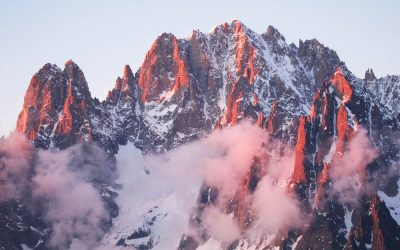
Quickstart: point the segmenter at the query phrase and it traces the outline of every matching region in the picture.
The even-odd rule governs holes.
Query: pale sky
[[[320,0],[286,0],[282,1],[254,0],[231,1],[223,0],[182,1],[174,0],[163,1],[135,0],[128,1],[72,0],[66,1],[42,0],[30,1],[0,0],[0,134],[7,134],[14,129],[18,113],[22,107],[24,94],[33,74],[48,62],[57,64],[62,69],[66,60],[71,59],[81,67],[87,79],[92,95],[102,100],[113,86],[117,77],[122,74],[123,66],[128,63],[134,71],[138,69],[153,41],[163,32],[170,32],[181,38],[189,36],[195,28],[207,33],[216,25],[236,19],[241,20],[246,26],[259,33],[265,32],[269,24],[275,26],[285,37],[288,43],[315,38],[337,52],[339,56],[358,77],[362,77],[367,68],[373,68],[378,77],[390,74],[400,74],[400,0],[338,0],[334,1]]]

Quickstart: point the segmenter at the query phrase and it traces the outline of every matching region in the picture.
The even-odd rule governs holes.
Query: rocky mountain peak
[[[284,37],[276,28],[271,25],[269,25],[265,34],[266,34],[266,36],[272,39],[286,41]]]
[[[361,174],[373,179],[377,173],[389,170],[391,162],[397,162],[398,148],[391,140],[392,135],[398,132],[399,125],[400,95],[397,90],[400,85],[400,76],[392,76],[376,79],[372,71],[368,69],[365,80],[372,84],[365,84],[348,70],[335,52],[315,39],[299,42],[299,47],[288,45],[280,32],[271,25],[265,34],[257,34],[235,19],[230,23],[221,24],[207,34],[195,30],[190,38],[178,39],[173,34],[163,33],[154,42],[147,54],[140,69],[134,74],[127,64],[123,69],[122,76],[117,78],[115,85],[104,102],[93,100],[82,70],[71,60],[67,61],[63,71],[53,64],[46,64],[33,76],[25,97],[23,108],[17,122],[17,131],[24,133],[39,148],[64,148],[81,141],[94,141],[110,153],[117,153],[119,145],[124,145],[130,142],[145,153],[166,151],[196,139],[214,130],[234,126],[243,119],[250,119],[271,136],[270,140],[277,140],[294,153],[293,170],[285,187],[289,193],[296,197],[307,221],[300,229],[294,228],[287,232],[277,234],[269,243],[260,238],[260,244],[278,244],[283,249],[291,249],[297,243],[297,249],[343,249],[346,245],[350,249],[366,249],[368,245],[380,249],[385,247],[395,249],[398,244],[398,227],[392,217],[393,204],[387,206],[379,197],[386,197],[381,192],[377,198],[367,192],[358,200],[360,204],[344,203],[340,201],[341,194],[331,189],[335,181],[331,174],[335,161],[345,155],[351,142],[360,131],[364,131],[376,150],[382,154],[379,159],[369,164]],[[242,231],[250,227],[254,214],[246,200],[257,188],[258,182],[265,173],[263,159],[256,159],[243,178],[240,187],[225,211],[238,221]],[[129,245],[135,231],[127,230],[112,236],[116,244]],[[151,224],[145,224],[150,247],[159,242],[152,241]],[[206,198],[218,190],[207,189]],[[194,217],[200,223],[202,218],[201,213]],[[235,246],[243,245],[243,240]]]
[[[26,134],[29,140],[33,140],[38,147],[46,148],[54,146],[64,148],[80,140],[90,140],[90,133],[88,113],[92,106],[92,99],[83,73],[77,65],[71,60],[66,62],[64,71],[61,71],[56,65],[46,64],[32,77],[31,83],[26,92],[23,108],[18,118],[16,130]]]
[[[322,85],[335,71],[337,66],[343,65],[338,56],[336,52],[325,46],[316,39],[312,39],[304,41],[301,40],[299,41],[298,56],[304,60],[305,67],[313,71],[313,72],[317,86]],[[333,67],[331,66],[336,65]]]
[[[71,60],[69,60],[65,63],[64,74],[67,81],[68,86],[68,90],[69,88],[68,94],[73,96],[79,102],[83,100],[85,102],[90,105],[92,100],[88,85],[85,78],[84,74],[78,65]]]
[[[343,69],[340,67],[338,67],[335,72],[331,80],[331,84],[337,88],[337,89],[340,93],[342,97],[343,102],[345,103],[351,100],[353,94],[353,90],[349,81],[343,72]]]
[[[169,144],[179,137],[181,142],[210,130],[217,126],[232,126],[245,117],[258,118],[261,127],[267,127],[271,134],[285,138],[294,144],[297,133],[294,118],[301,114],[306,115],[310,112],[312,97],[308,94],[315,91],[322,82],[327,81],[340,62],[335,53],[315,40],[307,41],[298,48],[288,46],[279,31],[271,25],[265,34],[257,34],[236,19],[231,22],[219,25],[213,31],[205,34],[199,31],[194,31],[191,37],[186,39],[178,39],[173,34],[163,33],[155,40],[147,54],[139,71],[134,75],[129,66],[125,66],[123,76],[117,79],[113,90],[109,92],[103,107],[94,104],[82,71],[72,60],[66,62],[64,71],[65,85],[63,104],[68,100],[70,106],[80,106],[83,113],[94,108],[98,115],[91,118],[97,126],[102,127],[99,123],[105,118],[96,116],[113,116],[117,113],[126,112],[142,126],[148,127],[153,135],[129,135],[141,142],[142,136],[155,138],[159,147],[166,147],[164,143]],[[104,137],[102,141],[115,141],[106,139],[105,131],[120,130],[116,128],[112,129],[111,120],[121,120],[115,117],[111,119],[107,128],[92,128]],[[170,142],[163,139],[167,134],[172,138]],[[62,104],[62,109],[66,115],[68,107]],[[124,109],[129,107],[136,110],[130,112]],[[68,114],[63,122],[70,120]],[[168,128],[164,129],[166,123]]]
[[[120,77],[117,78],[115,85],[113,90],[109,91],[108,96],[107,94],[106,102],[117,102],[122,96],[122,98],[126,98],[137,99],[137,96],[134,96],[136,87],[134,82],[136,79],[129,65],[125,65],[123,70],[123,74],[122,78]]]
[[[224,33],[225,34],[232,33],[236,33],[237,34],[246,32],[248,29],[246,25],[244,24],[239,20],[234,19],[229,22],[225,22],[221,24],[216,26],[211,30],[210,34]]]
[[[66,88],[64,75],[60,69],[56,66],[48,63],[41,68],[32,78],[24,99],[23,108],[19,115],[17,122],[16,130],[26,134],[27,138],[33,140],[38,137],[39,130],[43,129],[48,123],[52,123],[56,118],[57,113],[62,107],[62,101],[65,97]]]
[[[230,25],[233,29],[235,33],[242,33],[246,31],[247,29],[247,28],[241,21],[237,20],[232,20],[231,24]]]
[[[123,74],[123,79],[131,80],[134,79],[134,75],[129,65],[125,65],[124,67]]]
[[[181,44],[175,36],[171,34],[163,33],[153,44],[144,61],[141,68],[138,83],[142,92],[141,99],[144,102],[155,101],[159,101],[167,96],[172,96],[183,86],[187,84],[189,80],[189,76],[187,70],[187,64],[181,53]]]
[[[367,69],[366,73],[365,71],[365,75],[364,79],[367,81],[372,81],[377,80],[377,79],[374,73],[372,67],[371,69]]]

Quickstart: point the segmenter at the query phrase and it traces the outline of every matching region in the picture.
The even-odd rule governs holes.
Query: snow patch
[[[350,231],[353,225],[351,220],[354,209],[350,210],[345,206],[344,209],[345,207],[345,213],[344,220],[346,227],[346,239],[348,238]]]
[[[400,225],[400,188],[399,188],[396,196],[391,197],[386,194],[382,191],[379,191],[377,192],[380,199],[383,200],[388,208],[393,219],[396,221],[397,225]],[[400,178],[397,183],[398,187],[400,187]]]
[[[326,163],[330,163],[335,153],[336,149],[336,140],[334,140],[333,143],[332,143],[328,154],[324,156],[323,162]]]
[[[292,246],[292,250],[296,249],[297,246],[299,242],[302,238],[304,236],[300,235],[301,236],[297,237],[296,241],[294,242]]]
[[[170,104],[165,106],[163,105],[159,105],[155,103],[150,103],[145,105],[145,112],[143,113],[143,117],[144,121],[150,128],[151,129],[159,135],[166,135],[172,126],[173,122],[173,119],[164,119],[165,116],[170,115],[176,110],[178,106],[175,104]]]
[[[204,244],[199,246],[196,250],[223,250],[223,248],[221,242],[217,240],[212,237],[211,238],[204,243]]]

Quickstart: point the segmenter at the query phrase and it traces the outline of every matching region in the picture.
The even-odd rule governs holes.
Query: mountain
[[[123,77],[118,77],[114,87],[103,102],[92,97],[82,70],[71,60],[66,62],[64,70],[55,65],[46,64],[33,77],[26,93],[22,110],[18,118],[16,131],[23,133],[38,148],[46,150],[67,149],[79,142],[97,143],[112,159],[123,145],[134,146],[145,154],[167,152],[201,138],[215,130],[227,130],[247,119],[252,120],[272,138],[291,148],[294,153],[293,171],[285,189],[297,198],[303,215],[302,225],[262,236],[255,241],[246,236],[221,246],[226,249],[396,249],[400,247],[398,172],[392,170],[398,160],[398,141],[400,102],[399,92],[400,76],[388,76],[377,79],[370,68],[363,79],[357,78],[338,57],[336,53],[316,40],[299,41],[299,45],[288,44],[276,28],[269,26],[265,33],[259,35],[237,20],[217,26],[209,33],[195,31],[186,39],[178,39],[174,35],[165,33],[159,36],[148,51],[141,67],[134,74],[128,64],[123,68]],[[226,214],[230,214],[238,221],[241,231],[246,231],[255,219],[245,200],[253,195],[265,173],[263,158],[257,158],[238,181],[239,187],[228,203],[218,205]],[[192,233],[182,232],[182,237],[177,249],[210,249],[213,239],[212,234],[203,228],[206,208],[215,205],[220,190],[204,184],[199,191],[199,198],[188,223],[194,228]],[[144,249],[157,248],[158,236],[151,227],[153,221],[121,234],[110,233],[114,245]],[[356,167],[358,194],[353,196],[357,203],[343,199],[347,191],[334,189],[340,175],[335,169],[348,165]],[[367,154],[361,160],[350,154],[352,149],[362,151],[370,147],[357,136],[364,133],[377,155]],[[21,236],[13,236],[12,229],[2,228],[0,234],[18,239],[14,241],[35,248],[32,240],[28,242]],[[366,165],[366,169],[358,169],[357,165]],[[352,147],[357,140],[364,142]],[[143,220],[153,220],[146,215]],[[213,199],[207,198],[212,193]]]
[[[68,60],[63,72],[55,66],[46,65],[33,78],[27,92],[39,95],[30,97],[28,93],[17,124],[17,130],[29,134],[29,139],[33,139],[39,147],[48,148],[53,144],[57,147],[64,147],[91,137],[112,152],[117,152],[118,144],[125,144],[127,140],[133,141],[137,147],[145,151],[163,151],[198,137],[201,133],[207,133],[217,126],[231,126],[244,117],[251,117],[263,123],[272,111],[283,114],[276,120],[268,122],[269,132],[294,141],[296,127],[293,120],[300,114],[308,114],[312,100],[311,94],[334,72],[336,67],[342,64],[334,51],[327,48],[315,40],[300,42],[299,48],[292,44],[287,45],[283,36],[271,25],[265,34],[257,34],[238,21],[216,27],[208,35],[195,30],[189,39],[177,39],[174,35],[165,33],[158,37],[149,50],[140,69],[134,75],[127,65],[124,69],[124,77],[117,79],[115,87],[101,104],[91,97],[84,77],[77,65]],[[60,134],[75,135],[64,142],[57,142]],[[72,131],[65,131],[67,121],[76,122]],[[53,103],[51,98],[61,102],[63,106],[55,105],[48,107],[47,102]],[[33,116],[37,120],[27,120]],[[40,114],[38,119],[34,111]]]

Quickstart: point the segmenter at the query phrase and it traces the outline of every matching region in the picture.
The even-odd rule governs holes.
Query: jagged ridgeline
[[[194,31],[188,38],[180,39],[165,33],[159,36],[148,51],[141,67],[134,74],[128,64],[123,68],[123,77],[118,77],[114,87],[103,102],[92,97],[82,70],[71,60],[66,62],[64,70],[55,65],[46,64],[33,76],[25,96],[23,108],[18,118],[16,130],[24,134],[39,149],[65,149],[79,142],[95,142],[111,157],[118,153],[119,147],[129,142],[145,153],[152,152],[165,152],[206,135],[217,129],[228,129],[248,118],[273,138],[293,149],[295,156],[293,173],[288,183],[287,192],[292,193],[300,202],[304,223],[296,228],[290,228],[254,241],[245,236],[222,247],[230,249],[400,249],[398,178],[397,170],[400,99],[400,76],[376,78],[372,70],[367,71],[364,79],[357,78],[338,57],[336,53],[316,40],[299,41],[299,45],[288,44],[278,30],[270,25],[264,34],[256,33],[237,20],[217,26],[209,33]],[[358,147],[350,142],[359,140],[360,133],[370,142],[359,145],[359,150],[369,147],[377,154],[366,162],[353,162],[367,166],[356,173],[360,178],[356,202],[343,199],[340,192],[331,191],[339,181],[334,167],[351,165],[354,159],[345,157],[350,149]],[[251,196],[261,178],[262,164],[251,165],[240,181],[240,190],[231,200],[238,206],[225,208],[235,218],[240,216],[240,228],[244,232],[252,220],[245,202],[239,202],[244,197]],[[179,249],[197,249],[212,237],[203,231],[200,238],[189,234],[182,237]],[[212,201],[199,199],[193,217],[199,219],[191,224],[201,227],[203,207]],[[1,234],[34,248],[18,233],[2,226]],[[141,229],[150,240],[140,245],[145,249],[157,247],[157,241],[150,229]],[[125,236],[118,239],[119,247],[134,246],[141,249]],[[200,194],[211,191],[210,187],[201,187]]]

